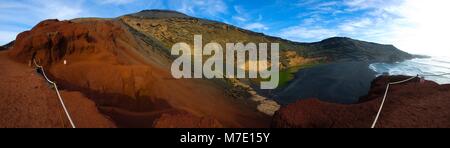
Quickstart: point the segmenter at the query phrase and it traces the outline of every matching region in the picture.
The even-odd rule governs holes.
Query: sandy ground
[[[3,72],[0,75],[0,127],[5,128],[69,128],[71,127],[55,92],[34,69],[26,65],[15,62],[9,59],[6,54],[6,51],[0,51],[0,68]],[[77,127],[114,127],[114,124],[96,110],[95,104],[78,92],[66,92],[62,91],[61,93],[69,111]]]

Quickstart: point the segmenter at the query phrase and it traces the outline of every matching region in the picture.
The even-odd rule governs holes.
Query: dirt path
[[[15,62],[8,58],[6,51],[0,51],[0,68],[3,72],[0,75],[0,127],[10,127],[15,128],[19,127],[32,128],[68,128],[70,125],[64,113],[55,93],[37,72],[29,66]],[[77,127],[114,127],[114,124],[107,119],[97,111],[95,104],[77,92],[66,92],[62,91],[62,96],[65,100],[68,109]]]

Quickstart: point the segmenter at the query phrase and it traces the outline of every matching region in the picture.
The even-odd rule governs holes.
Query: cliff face
[[[393,76],[391,77],[380,77],[373,81],[371,90],[367,96],[362,98],[360,103],[349,105],[341,105],[322,102],[316,99],[302,100],[282,108],[275,114],[272,125],[273,127],[282,128],[287,127],[291,128],[295,127],[306,128],[318,127],[323,128],[339,128],[346,127],[369,128],[375,117],[385,91],[386,83],[401,80],[408,78],[404,76]],[[430,81],[426,81],[422,84],[417,78],[407,83],[391,86],[386,102],[378,123],[376,127],[381,128],[404,127],[450,127],[450,85],[439,85]]]
[[[249,97],[247,90],[234,85],[227,81],[221,82],[202,80],[173,80],[169,70],[172,59],[169,49],[174,43],[183,42],[192,43],[194,34],[203,34],[203,43],[216,42],[222,44],[230,42],[280,43],[282,68],[287,68],[327,62],[346,61],[384,61],[388,59],[401,60],[409,56],[394,56],[398,49],[388,46],[348,39],[336,38],[317,43],[297,43],[246,30],[222,23],[191,17],[181,13],[171,11],[151,10],[128,15],[114,19],[77,19],[69,21],[48,20],[40,23],[31,30],[20,34],[8,52],[11,57],[22,63],[30,63],[33,57],[47,70],[51,79],[57,81],[61,88],[72,91],[79,91],[96,102],[100,111],[111,117],[119,127],[181,127],[186,126],[215,127],[219,126],[230,127],[267,127],[270,121],[269,117],[257,111],[254,102],[236,99],[231,95]],[[185,119],[194,119],[189,123],[179,122],[176,118]],[[407,53],[398,52],[398,55],[407,55]]]
[[[9,51],[9,55],[18,61],[27,64],[34,56],[37,62],[43,65],[51,79],[56,81],[59,87],[66,90],[79,91],[95,101],[100,111],[111,117],[119,127],[151,127],[163,114],[180,114],[191,119],[200,119],[189,121],[205,123],[201,119],[212,119],[227,127],[263,127],[268,126],[268,117],[258,112],[251,106],[244,105],[245,103],[235,101],[226,95],[221,88],[210,82],[203,80],[178,80],[172,79],[168,66],[170,60],[157,49],[129,31],[127,27],[119,21],[104,19],[79,19],[70,21],[47,20],[42,22],[29,31],[22,33],[18,36],[13,48]],[[170,124],[166,122],[159,122],[158,127],[165,127],[160,123],[166,123],[171,126],[178,126],[189,125],[178,122]],[[199,124],[204,127],[209,127],[209,124]]]

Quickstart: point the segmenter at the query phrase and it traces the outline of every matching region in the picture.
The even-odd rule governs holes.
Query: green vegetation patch
[[[280,70],[279,77],[279,83],[278,88],[284,87],[288,85],[290,81],[294,79],[297,72],[303,69],[314,67],[322,63],[319,61],[312,61],[314,62],[307,63],[302,65],[290,67],[282,70]],[[255,79],[252,79],[252,83],[255,84],[260,84],[260,81],[269,81],[270,79],[271,78],[266,79],[259,78]]]

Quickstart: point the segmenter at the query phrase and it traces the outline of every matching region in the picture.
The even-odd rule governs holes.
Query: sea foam
[[[438,75],[446,73],[450,73],[450,57],[433,57],[429,58],[419,58],[391,64],[385,63],[375,63],[370,65],[369,68],[376,72],[380,75],[385,73],[389,73],[389,75],[408,75],[413,76],[418,74],[421,75]],[[450,84],[450,75],[445,75],[441,76],[426,76],[425,79],[430,80],[436,82],[440,84]]]

